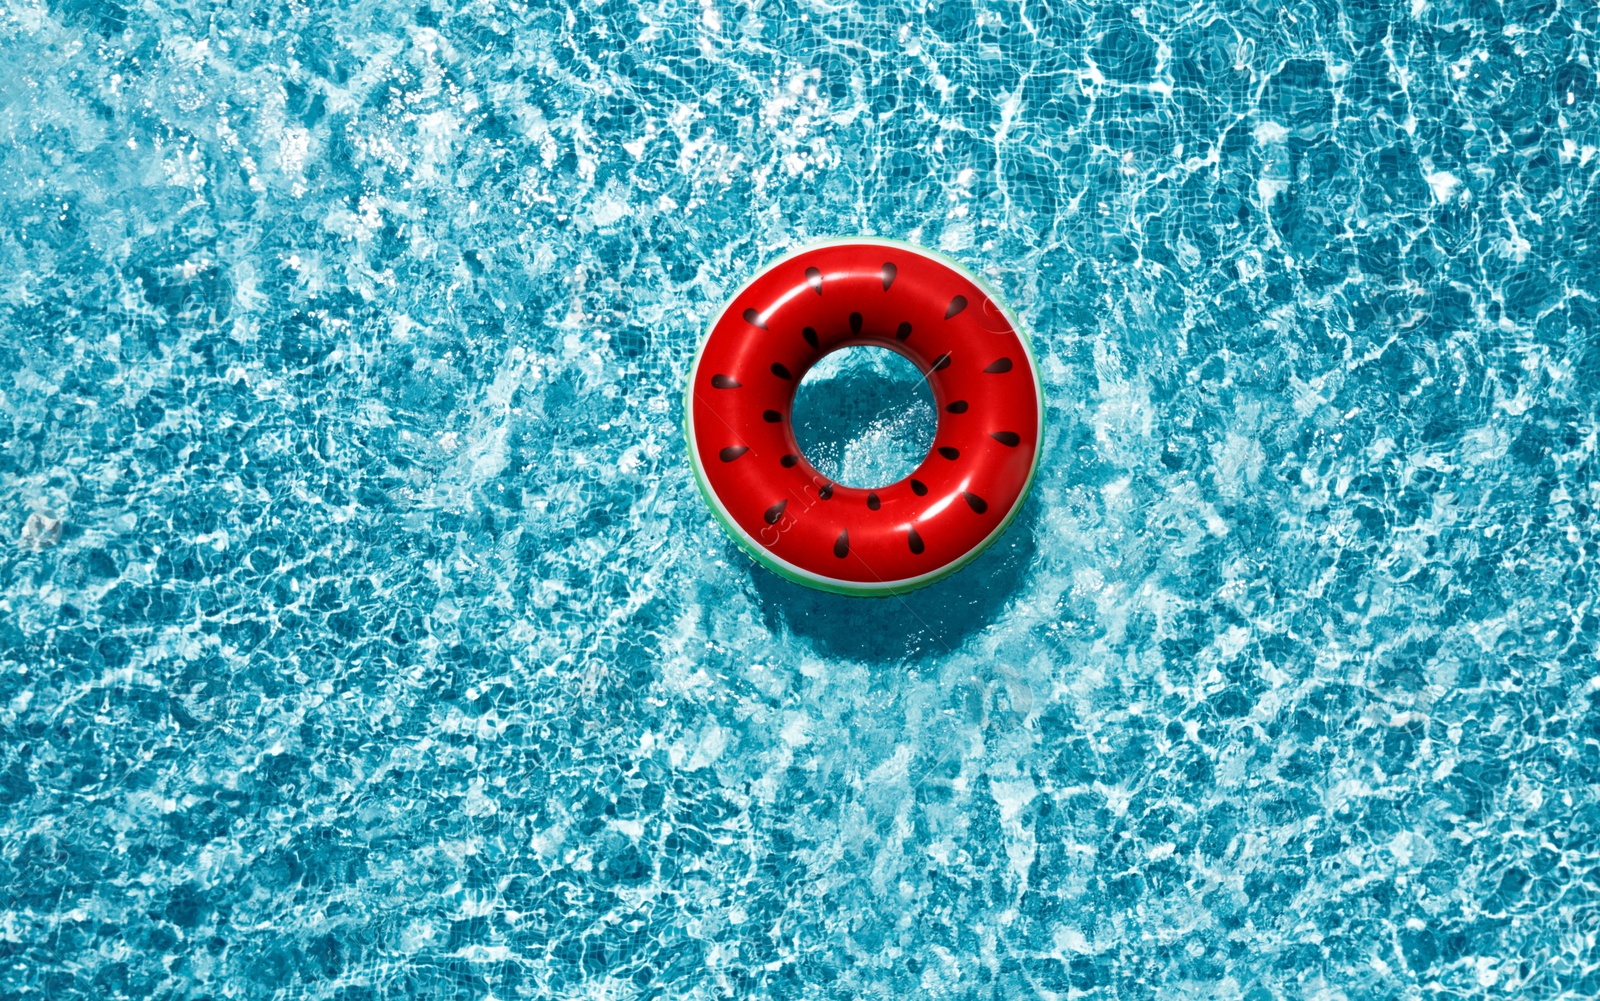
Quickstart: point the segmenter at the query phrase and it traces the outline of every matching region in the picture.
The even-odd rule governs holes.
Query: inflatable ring
[[[732,538],[757,561],[790,580],[824,590],[853,595],[893,595],[923,586],[960,569],[1003,533],[1022,506],[1038,466],[1043,436],[1043,394],[1031,347],[1021,325],[982,281],[954,262],[903,242],[856,238],[807,247],[768,266],[734,295],[712,322],[690,372],[685,404],[685,428],[692,467],[707,503]],[[930,453],[907,478],[877,489],[848,488],[824,477],[802,455],[790,424],[791,407],[798,383],[816,362],[834,350],[853,345],[880,345],[907,357],[925,374],[934,396],[939,421]]]

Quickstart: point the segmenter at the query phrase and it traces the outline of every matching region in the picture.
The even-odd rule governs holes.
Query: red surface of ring
[[[726,306],[708,335],[691,377],[691,442],[706,484],[727,517],[758,548],[803,576],[867,585],[888,584],[935,574],[985,544],[1022,500],[1038,458],[1042,410],[1036,370],[1021,335],[983,288],[944,261],[905,245],[864,242],[820,246],[780,261],[758,276]],[[791,427],[791,407],[798,382],[821,357],[838,348],[863,344],[887,347],[909,358],[929,378],[939,422],[931,452],[909,477],[872,491],[834,484],[802,457]]]

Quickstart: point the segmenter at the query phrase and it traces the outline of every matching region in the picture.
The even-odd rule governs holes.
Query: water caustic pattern
[[[1588,998],[1600,993],[1596,525],[1600,280],[1596,10],[1585,4],[789,4],[135,4],[20,1],[0,10],[0,518],[0,994],[8,997],[1103,998]],[[945,250],[989,280],[1033,332],[1048,407],[1044,462],[1023,516],[981,560],[904,602],[816,594],[749,564],[704,508],[683,453],[680,392],[703,322],[764,262],[809,240],[863,231]]]
[[[801,452],[823,476],[841,484],[867,488],[895,482],[913,473],[931,449],[938,418],[926,376],[906,356],[879,346],[845,347],[823,358],[798,383],[792,406],[793,430]]]

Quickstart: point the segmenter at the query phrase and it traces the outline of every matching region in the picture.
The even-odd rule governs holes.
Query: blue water
[[[790,3],[134,4],[49,0],[0,10],[0,996],[22,998],[978,998],[1209,999],[1590,998],[1600,994],[1600,682],[1596,606],[1600,273],[1600,13],[1568,3],[835,5]],[[994,282],[1035,332],[1051,429],[1027,511],[981,562],[905,601],[841,599],[799,589],[748,563],[697,497],[680,433],[680,386],[705,319],[765,260],[806,240],[858,232],[915,240],[953,255]]]
[[[825,356],[804,375],[796,389],[790,422],[803,454],[821,474],[836,482],[859,489],[889,485],[913,473],[931,451],[937,419],[932,390],[922,372],[910,359],[884,347],[863,345],[846,347]]]

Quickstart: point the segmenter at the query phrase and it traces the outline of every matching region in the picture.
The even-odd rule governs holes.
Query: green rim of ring
[[[747,556],[766,569],[787,580],[817,590],[854,597],[887,597],[905,594],[941,581],[965,568],[1006,533],[1025,505],[1043,458],[1046,427],[1043,388],[1029,330],[989,283],[947,254],[902,240],[875,236],[855,236],[813,241],[770,259],[727,297],[705,327],[690,366],[683,394],[683,426],[687,455],[700,493],[714,519]],[[1039,405],[1039,434],[1034,459],[1023,487],[1004,520],[993,532],[961,557],[942,568],[921,577],[876,584],[835,580],[802,574],[763,551],[727,516],[707,481],[696,453],[692,421],[693,399],[693,378],[710,335],[733,301],[761,276],[783,261],[822,247],[866,243],[900,248],[938,260],[974,283],[1000,308],[1019,336],[1029,361]]]

